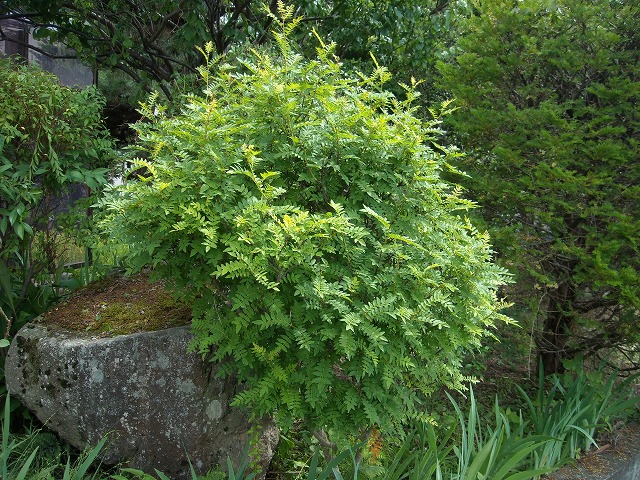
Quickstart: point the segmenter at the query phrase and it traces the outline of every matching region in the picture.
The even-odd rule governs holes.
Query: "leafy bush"
[[[61,86],[56,77],[33,67],[21,66],[3,58],[0,62],[0,167],[0,307],[4,313],[0,321],[3,334],[9,334],[7,324],[14,322],[14,328],[34,314],[40,313],[47,305],[47,293],[33,285],[35,280],[41,272],[51,273],[55,269],[56,247],[51,221],[56,197],[66,192],[66,188],[73,183],[86,183],[92,190],[105,183],[106,167],[112,158],[111,143],[101,123],[100,114],[104,102],[94,89],[76,90]],[[39,244],[37,249],[34,244],[37,238]],[[42,254],[38,257],[35,253],[36,249]],[[38,230],[44,232],[37,237]]]
[[[73,182],[86,183],[92,190],[105,183],[106,166],[112,158],[111,144],[102,125],[100,114],[104,101],[94,89],[76,90],[60,85],[56,77],[33,67],[20,66],[9,60],[1,60],[0,65],[1,76],[0,85],[2,114],[0,126],[0,186],[2,193],[2,217],[0,221],[0,230],[4,257],[16,252],[19,247],[17,240],[25,240],[25,234],[33,234],[34,220],[47,220],[50,211],[41,211],[47,206],[42,203]]]
[[[116,240],[129,244],[135,270],[151,264],[156,276],[169,279],[193,302],[194,349],[222,364],[222,375],[236,375],[247,387],[233,400],[235,405],[249,407],[255,416],[275,414],[282,429],[301,419],[329,446],[324,432],[361,433],[374,425],[387,432],[408,419],[424,420],[427,415],[420,407],[423,398],[443,385],[461,388],[460,360],[462,350],[476,346],[496,321],[505,319],[495,292],[505,281],[505,272],[493,264],[487,235],[479,233],[462,214],[473,206],[439,176],[455,152],[434,143],[440,133],[438,117],[424,124],[413,115],[416,95],[412,86],[406,86],[406,100],[399,100],[383,89],[390,76],[383,67],[358,78],[345,78],[330,46],[320,43],[315,60],[304,60],[287,39],[297,20],[280,21],[275,52],[257,51],[235,63],[218,61],[216,76],[209,73],[214,61],[200,71],[206,86],[202,96],[188,96],[181,114],[169,119],[154,97],[141,108],[147,121],[136,125],[140,151],[146,158],[135,161],[135,179],[109,191],[100,204],[105,211],[101,227]]]

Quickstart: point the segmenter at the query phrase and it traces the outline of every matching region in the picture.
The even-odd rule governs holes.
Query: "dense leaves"
[[[415,91],[407,86],[407,100],[398,100],[382,88],[390,75],[379,66],[372,75],[346,79],[328,46],[320,44],[316,58],[309,62],[296,53],[288,38],[294,22],[279,24],[277,52],[257,51],[240,62],[218,65],[215,76],[203,67],[204,94],[188,98],[181,114],[170,119],[153,98],[143,109],[148,122],[135,125],[140,137],[137,172],[147,174],[112,190],[101,204],[106,211],[102,226],[111,236],[130,245],[137,268],[151,263],[156,274],[172,280],[194,302],[194,348],[225,364],[225,373],[237,375],[248,387],[236,397],[235,404],[249,406],[255,415],[275,413],[283,428],[302,418],[310,428],[352,433],[375,424],[385,431],[408,419],[425,420],[421,399],[442,385],[461,388],[460,360],[464,349],[475,346],[501,316],[495,290],[505,281],[504,271],[492,264],[486,235],[478,232],[462,215],[472,205],[439,177],[456,152],[436,146],[439,119],[423,124],[413,115]]]
[[[29,292],[36,289],[33,280],[42,272],[57,267],[51,264],[53,252],[47,252],[47,248],[54,248],[40,236],[42,256],[37,259],[33,254],[33,243],[38,231],[50,233],[52,226],[52,214],[58,198],[71,183],[83,183],[94,189],[106,182],[105,175],[112,157],[111,144],[101,122],[100,116],[103,100],[95,89],[75,90],[61,86],[56,77],[33,68],[16,65],[7,60],[0,60],[0,305],[7,316],[0,320],[4,335],[7,323],[28,312],[37,313],[47,304],[41,294],[31,296]]]
[[[77,51],[79,56],[104,70],[119,70],[132,78],[137,86],[150,87],[154,81],[168,97],[172,96],[172,83],[183,74],[193,74],[202,60],[195,47],[212,40],[217,53],[221,54],[247,44],[262,44],[269,38],[268,31],[273,18],[267,12],[276,12],[278,2],[274,0],[267,2],[252,0],[164,0],[153,2],[142,0],[122,0],[108,1],[90,0],[69,2],[60,0],[9,0],[0,5],[0,18],[14,18],[26,20],[33,28],[36,36],[63,43]],[[435,57],[433,53],[436,40],[443,38],[454,15],[449,14],[449,2],[445,0],[402,0],[367,2],[356,0],[299,0],[289,3],[295,6],[297,14],[305,17],[304,26],[297,35],[301,45],[313,47],[312,29],[316,28],[325,37],[336,43],[339,57],[357,62],[370,62],[369,52],[373,52],[380,60],[405,77],[431,77]],[[0,40],[3,33],[0,25]]]
[[[362,69],[365,65],[373,67],[370,54],[374,54],[378,61],[387,66],[397,79],[408,82],[412,76],[425,81],[420,89],[422,94],[430,99],[434,94],[432,87],[438,44],[447,40],[452,31],[456,16],[454,12],[458,7],[447,0],[379,0],[374,2],[357,0],[340,0],[328,2],[319,1],[309,2],[296,2],[305,6],[300,10],[311,19],[320,18],[313,23],[323,36],[336,43],[336,53],[343,61]]]
[[[640,305],[640,169],[638,97],[640,93],[638,5],[631,2],[603,1],[523,1],[487,0],[479,3],[479,13],[469,20],[466,31],[457,42],[457,55],[441,68],[444,84],[459,100],[460,110],[451,118],[461,142],[475,152],[460,163],[472,176],[468,184],[477,200],[484,205],[487,219],[495,227],[497,241],[507,264],[519,272],[521,300],[539,312],[540,330],[537,343],[544,357],[546,371],[558,370],[562,359],[583,352],[592,354],[600,349],[636,343],[638,313]]]
[[[263,2],[210,0],[205,1],[183,0],[165,0],[154,2],[140,0],[128,1],[122,0],[110,1],[90,0],[69,2],[57,0],[10,0],[1,7],[0,18],[14,18],[26,20],[33,27],[35,35],[54,42],[59,41],[76,50],[79,56],[91,64],[124,72],[139,84],[149,86],[153,80],[170,96],[169,84],[180,74],[193,73],[202,60],[194,46],[213,39],[218,52],[222,53],[230,47],[248,41],[257,41],[264,36],[264,30],[270,20],[261,7]],[[275,9],[275,0],[271,7]]]

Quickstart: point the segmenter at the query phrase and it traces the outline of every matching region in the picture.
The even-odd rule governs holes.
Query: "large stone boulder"
[[[221,380],[216,377],[216,366],[201,360],[198,355],[186,353],[191,336],[188,326],[157,331],[102,338],[35,323],[26,326],[15,336],[7,356],[5,370],[8,388],[12,396],[19,398],[40,420],[77,448],[83,448],[97,444],[102,437],[108,434],[110,443],[103,455],[103,461],[109,464],[122,463],[152,473],[155,468],[174,479],[189,478],[189,460],[199,475],[218,465],[226,466],[227,456],[237,465],[250,439],[257,434],[261,463],[265,472],[278,439],[278,432],[272,421],[266,420],[251,426],[247,413],[228,405],[239,387],[232,379]]]

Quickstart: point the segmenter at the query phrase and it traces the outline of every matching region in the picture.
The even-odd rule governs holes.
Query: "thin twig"
[[[5,330],[4,339],[8,339],[10,335],[10,331],[12,324],[12,320],[8,317],[7,316],[1,306],[0,309],[0,314],[5,320],[7,325]]]

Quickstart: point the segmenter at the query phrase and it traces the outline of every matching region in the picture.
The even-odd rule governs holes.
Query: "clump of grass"
[[[613,418],[624,415],[640,402],[639,397],[629,397],[629,387],[639,376],[632,376],[619,383],[616,371],[604,381],[602,369],[589,377],[580,364],[575,369],[561,376],[554,375],[550,378],[551,386],[550,390],[545,390],[545,378],[543,374],[539,374],[537,397],[532,398],[519,386],[520,393],[527,403],[529,416],[534,433],[552,438],[542,448],[535,451],[534,466],[543,467],[559,465],[576,458],[581,453],[593,446],[597,448],[596,437],[597,431],[608,426]]]
[[[9,394],[5,400],[4,416],[1,427],[0,478],[7,480],[23,480],[60,478],[61,480],[84,479],[90,470],[99,470],[100,464],[98,456],[105,446],[108,437],[103,438],[97,445],[81,454],[76,461],[72,462],[71,457],[67,456],[66,462],[62,464],[61,450],[56,450],[53,455],[41,455],[41,446],[38,441],[39,431],[34,431],[20,437],[14,436],[10,430],[11,411]]]

